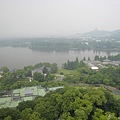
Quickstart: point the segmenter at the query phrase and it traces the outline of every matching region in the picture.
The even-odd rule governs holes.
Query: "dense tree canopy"
[[[116,120],[119,115],[120,111],[120,99],[115,98],[112,93],[108,92],[105,88],[101,87],[92,87],[94,88],[82,87],[75,86],[73,85],[78,85],[82,83],[95,84],[102,84],[112,86],[117,88],[120,89],[120,66],[116,67],[109,66],[104,68],[99,69],[99,71],[96,71],[89,68],[81,61],[79,62],[78,58],[77,57],[75,61],[69,61],[63,65],[67,67],[67,68],[74,70],[74,73],[72,74],[65,75],[65,77],[62,82],[57,82],[53,81],[55,76],[54,75],[50,73],[45,69],[44,72],[48,74],[44,75],[40,73],[34,73],[33,79],[32,81],[28,80],[31,75],[30,71],[34,69],[38,66],[40,67],[41,63],[40,64],[36,64],[35,67],[31,66],[27,66],[23,68],[25,69],[20,69],[15,72],[5,70],[0,79],[0,91],[4,90],[5,89],[12,89],[24,87],[26,86],[41,85],[46,88],[46,87],[51,86],[57,86],[64,85],[65,88],[57,90],[53,92],[50,92],[43,97],[37,97],[35,100],[31,101],[24,101],[20,103],[19,104],[16,108],[1,108],[0,111],[0,120],[108,120],[106,119],[112,120]],[[49,67],[51,68],[51,72],[53,73],[57,71],[57,65],[53,63],[52,65],[48,63],[44,63],[44,68]],[[75,87],[71,87],[68,85],[71,85]]]
[[[96,71],[86,67],[83,67],[76,70],[73,75],[66,76],[64,80],[69,83],[81,83],[96,84],[103,84],[112,86],[117,88],[120,89],[120,66],[116,67],[108,66],[109,67],[99,69],[99,71]]]
[[[78,59],[77,57],[75,61],[69,61],[68,59],[67,63],[64,63],[63,66],[64,69],[72,70],[84,67],[86,66],[84,62],[82,61],[79,62]]]
[[[20,120],[108,120],[106,119],[113,120],[117,120],[117,117],[115,116],[118,116],[120,111],[120,100],[115,98],[112,94],[106,91],[105,89],[101,88],[96,89],[94,88],[86,88],[86,89],[75,87],[65,87],[65,88],[57,90],[56,92],[51,92],[45,95],[47,96],[43,97],[39,97],[32,101],[21,102],[17,107],[18,108],[4,108],[0,109],[0,120],[6,119],[11,120],[9,119]]]

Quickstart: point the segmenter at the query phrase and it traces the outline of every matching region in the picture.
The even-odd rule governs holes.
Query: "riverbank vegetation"
[[[96,61],[97,60],[102,62],[106,60],[113,61],[120,61],[120,54],[116,54],[118,55],[109,55],[108,57],[104,56],[104,57],[96,55],[94,59]]]
[[[10,40],[6,39],[0,40],[0,47],[10,46],[11,47],[27,47],[33,50],[38,51],[61,51],[78,50],[93,50],[97,51],[116,50],[120,51],[120,44],[119,39],[116,39],[108,37],[107,38],[103,36],[104,37],[100,36],[102,37],[91,36],[91,37],[72,38],[24,38],[8,39]]]

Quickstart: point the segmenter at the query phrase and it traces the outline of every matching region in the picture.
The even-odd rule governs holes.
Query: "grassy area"
[[[120,99],[120,95],[113,95],[118,99]]]
[[[57,72],[59,75],[61,72],[65,74],[63,75],[69,75],[70,73],[70,75],[74,73],[76,71],[74,70],[69,70],[63,69],[59,69]]]
[[[61,78],[61,76],[57,76],[57,74],[55,77],[56,79]]]

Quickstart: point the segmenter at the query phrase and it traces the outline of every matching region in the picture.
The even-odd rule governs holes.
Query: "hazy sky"
[[[81,33],[95,29],[95,28],[107,30],[112,30],[119,29],[120,27],[120,0],[0,0],[0,37],[35,37],[50,35],[67,35],[77,33]]]

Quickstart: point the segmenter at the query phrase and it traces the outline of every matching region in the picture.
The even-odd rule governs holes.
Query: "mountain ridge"
[[[114,30],[113,31],[101,30],[95,29],[95,30],[88,32],[82,34],[85,35],[103,35],[112,34],[110,35],[120,34],[120,29]]]

